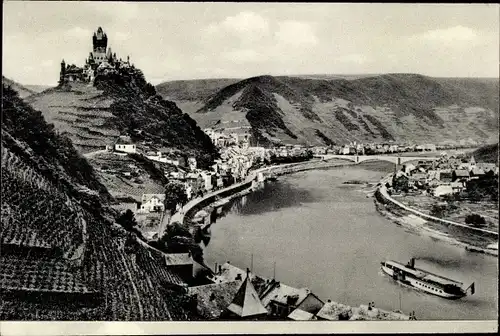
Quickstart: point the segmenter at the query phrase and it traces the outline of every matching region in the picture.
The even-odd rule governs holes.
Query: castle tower
[[[63,59],[61,63],[60,77],[59,84],[63,84],[64,83],[64,79],[65,75],[66,65],[64,59]]]
[[[107,44],[108,41],[107,36],[104,32],[101,27],[98,27],[97,32],[95,32],[92,39],[93,43],[93,50],[92,54],[94,61],[98,64],[102,63],[106,58]]]

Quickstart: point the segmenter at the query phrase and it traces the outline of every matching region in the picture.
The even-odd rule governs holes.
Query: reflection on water
[[[377,213],[372,200],[360,191],[361,185],[342,185],[345,181],[357,179],[375,183],[390,170],[361,167],[357,166],[304,172],[282,177],[276,182],[266,184],[262,189],[224,206],[215,224],[211,226],[212,235],[210,241],[203,244],[205,259],[209,265],[228,261],[241,268],[250,267],[253,254],[254,273],[271,278],[275,271],[278,281],[297,287],[308,287],[324,300],[329,299],[356,306],[372,301],[379,307],[391,310],[399,308],[399,296],[401,295],[403,312],[415,310],[418,319],[497,319],[498,268],[496,257],[471,253],[457,247],[414,234],[410,234]],[[416,266],[463,282],[467,286],[475,280],[476,294],[457,301],[451,301],[398,286],[392,279],[379,275],[380,260],[392,259],[405,263],[412,257],[417,258]]]

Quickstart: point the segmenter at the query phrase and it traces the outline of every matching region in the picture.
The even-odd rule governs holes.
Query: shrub
[[[466,216],[465,221],[466,224],[470,224],[474,226],[483,226],[487,223],[486,222],[485,218],[478,214],[470,214]]]
[[[128,210],[117,217],[116,222],[129,231],[133,229],[137,226],[137,224],[134,213],[129,209]]]

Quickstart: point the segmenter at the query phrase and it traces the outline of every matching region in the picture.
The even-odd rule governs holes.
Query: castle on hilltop
[[[80,67],[73,64],[69,65],[62,59],[59,84],[71,82],[93,82],[96,75],[101,73],[104,74],[116,72],[121,68],[125,68],[134,67],[130,63],[130,59],[128,55],[126,61],[117,58],[116,53],[112,53],[111,48],[108,48],[108,40],[107,36],[101,27],[98,27],[97,31],[93,33],[92,40],[93,48],[85,62],[84,66]]]

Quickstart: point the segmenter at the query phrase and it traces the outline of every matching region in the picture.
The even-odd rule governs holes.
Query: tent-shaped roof
[[[247,317],[267,314],[268,312],[261,302],[255,289],[252,284],[250,279],[248,272],[245,280],[236,294],[231,304],[227,308],[230,312],[235,314],[240,317]]]

